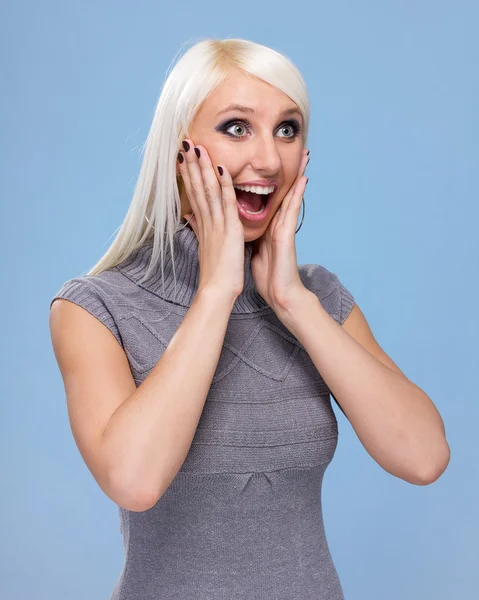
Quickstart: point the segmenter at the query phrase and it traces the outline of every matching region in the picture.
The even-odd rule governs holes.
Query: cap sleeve
[[[317,296],[323,307],[328,313],[332,317],[341,325],[342,325],[350,313],[355,303],[354,295],[345,287],[336,274],[319,264],[307,264],[300,267],[300,275],[304,285]]]
[[[102,287],[94,282],[91,277],[81,277],[69,280],[63,284],[60,289],[50,301],[50,309],[56,299],[66,299],[82,307],[101,322],[113,333],[119,344],[123,347],[121,336],[110,307],[111,301],[105,293]]]

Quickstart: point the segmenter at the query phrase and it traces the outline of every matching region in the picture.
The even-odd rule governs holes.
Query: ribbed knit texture
[[[251,271],[252,244],[245,243],[245,287],[233,306],[220,357],[194,438],[182,468],[158,502],[149,510],[134,513],[119,506],[120,528],[124,539],[125,563],[109,600],[343,600],[343,591],[326,541],[321,499],[323,476],[335,453],[339,431],[328,388],[303,347],[277,317],[256,290]],[[175,259],[177,287],[175,292],[168,248],[163,283],[159,264],[145,283],[139,283],[147,268],[152,246],[148,241],[123,263],[96,276],[86,276],[68,280],[50,302],[63,297],[81,306],[107,326],[125,351],[136,386],[140,385],[160,358],[191,305],[197,290],[199,277],[198,240],[189,225],[175,233]],[[316,294],[325,310],[341,325],[354,306],[354,298],[334,274],[318,264],[298,265],[303,284]]]

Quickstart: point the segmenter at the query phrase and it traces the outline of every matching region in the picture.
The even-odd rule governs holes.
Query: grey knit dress
[[[338,437],[337,421],[331,405],[330,391],[305,350],[256,291],[251,271],[252,243],[245,243],[245,285],[231,312],[222,351],[194,438],[182,467],[157,504],[141,513],[118,507],[124,546],[124,564],[109,600],[343,600],[343,592],[326,540],[321,501],[323,476],[334,455]],[[64,298],[76,303],[100,320],[113,334],[126,353],[135,383],[139,387],[161,356],[190,307],[197,290],[199,274],[198,240],[188,225],[175,233],[175,263],[178,288],[174,291],[170,252],[168,248],[163,289],[160,265],[144,284],[138,284],[151,257],[152,241],[147,242],[120,265],[96,276],[83,276],[66,281],[52,300]],[[353,307],[354,299],[335,274],[318,264],[298,265],[303,284],[316,294],[328,314],[341,325]]]

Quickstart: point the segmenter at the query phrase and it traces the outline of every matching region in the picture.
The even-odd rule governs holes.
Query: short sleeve
[[[300,275],[304,285],[318,297],[323,307],[328,313],[332,317],[341,325],[342,325],[350,313],[355,303],[354,295],[345,287],[336,274],[319,264],[300,265]]]
[[[50,301],[50,309],[56,299],[66,299],[82,307],[101,322],[113,333],[119,344],[123,347],[121,336],[118,328],[112,313],[111,299],[106,296],[103,288],[90,277],[81,277],[69,280],[63,284],[60,289]]]

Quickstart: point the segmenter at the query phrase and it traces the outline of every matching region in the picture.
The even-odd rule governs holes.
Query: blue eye
[[[250,126],[249,122],[244,119],[232,119],[234,120],[229,120],[222,124],[217,127],[216,130],[222,132],[231,137],[241,139],[245,137],[245,134],[241,134],[237,135],[228,131],[233,126],[249,130]],[[290,128],[293,134],[285,136],[280,136],[289,139],[295,139],[301,131],[301,126],[297,120],[292,119],[287,121],[285,121],[280,127],[280,131],[281,129]]]
[[[228,125],[222,130],[226,133],[228,133],[228,129],[229,129],[234,126],[234,127],[239,128],[245,128],[246,130],[246,125],[243,123],[238,121],[230,125]],[[239,134],[239,135],[234,134],[230,134],[228,135],[232,135],[235,137],[244,137],[244,133],[243,135]]]
[[[289,137],[294,138],[299,133],[300,129],[299,123],[297,123],[297,128],[295,125],[294,121],[290,122],[288,122],[284,123],[281,127],[281,129],[288,128],[288,127],[292,129],[292,135],[285,137]]]

